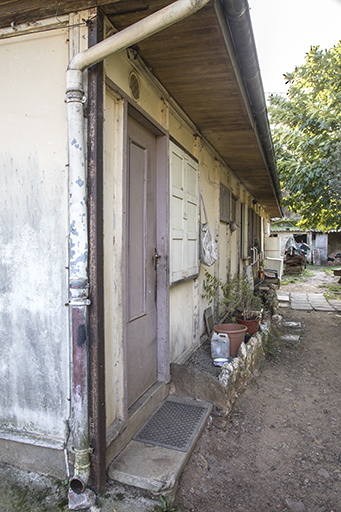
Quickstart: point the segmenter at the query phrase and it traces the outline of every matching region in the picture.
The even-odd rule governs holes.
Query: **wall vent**
[[[138,78],[136,74],[135,73],[131,73],[129,79],[129,85],[132,95],[135,100],[138,100],[140,97],[140,86]]]

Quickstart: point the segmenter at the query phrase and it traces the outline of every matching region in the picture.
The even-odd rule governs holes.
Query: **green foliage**
[[[253,287],[245,276],[239,276],[238,283],[238,287],[240,295],[242,313],[242,317],[246,320],[252,319],[262,308],[263,303],[260,298],[254,294]]]
[[[279,354],[283,345],[283,341],[282,336],[279,330],[272,325],[271,324],[269,334],[267,342],[264,348],[264,352],[268,358],[276,358]]]
[[[204,292],[202,295],[203,298],[207,299],[210,304],[215,298],[219,297],[219,302],[221,310],[226,314],[229,320],[234,321],[237,315],[241,315],[245,320],[253,318],[253,312],[262,310],[262,302],[259,297],[255,296],[249,282],[246,277],[238,274],[224,282],[220,279],[213,276],[206,270],[205,273],[205,278],[203,286]]]
[[[297,274],[292,274],[284,275],[283,280],[282,278],[281,284],[284,286],[289,284],[293,284],[306,281],[306,280],[315,275],[315,274],[312,270],[308,269],[304,269],[301,273]]]
[[[299,213],[302,218],[300,226],[307,229],[314,227],[323,230],[341,227],[341,186],[339,180],[341,161],[340,123],[341,117],[341,42],[329,50],[323,50],[314,46],[306,56],[304,64],[284,76],[289,87],[287,96],[271,95],[269,109],[273,139],[282,189],[288,191],[282,203],[293,211]]]
[[[214,301],[217,296],[219,292],[219,288],[221,285],[221,281],[211,274],[206,270],[205,271],[205,277],[203,285],[204,293],[202,293],[202,298],[207,299],[209,304],[210,304]]]
[[[318,286],[326,291],[324,293],[326,298],[327,299],[336,299],[340,300],[341,298],[341,285],[339,284],[325,284]]]
[[[265,310],[269,312],[272,316],[273,315],[278,313],[278,301],[276,291],[271,288],[267,289],[269,290],[262,290],[259,294],[259,296],[261,300]]]
[[[160,499],[162,503],[162,507],[156,506],[154,510],[156,511],[154,512],[180,512],[180,511],[173,507],[171,505],[170,501],[165,499],[163,496],[160,496]]]

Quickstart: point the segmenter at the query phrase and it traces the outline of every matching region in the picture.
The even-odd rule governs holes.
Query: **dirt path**
[[[302,322],[301,338],[298,345],[281,346],[277,355],[268,359],[259,375],[240,397],[230,419],[214,418],[202,436],[180,480],[178,496],[178,507],[181,512],[225,512],[236,510],[247,512],[283,511],[332,512],[341,512],[341,374],[340,370],[341,354],[341,315],[336,313],[284,310],[284,319]],[[303,285],[290,285],[293,291],[304,291],[321,292],[319,285],[324,276],[319,275]]]
[[[339,278],[332,275],[329,275],[322,271],[316,271],[315,269],[314,273],[315,275],[303,282],[289,284],[287,285],[282,285],[281,289],[285,291],[303,292],[312,293],[323,293],[327,291],[323,286],[324,285],[337,284]]]

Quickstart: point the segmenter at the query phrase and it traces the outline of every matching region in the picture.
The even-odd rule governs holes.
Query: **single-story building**
[[[306,243],[310,248],[307,254],[307,261],[312,264],[317,265],[326,265],[329,261],[339,263],[341,258],[337,256],[341,254],[341,233],[337,231],[333,230],[326,232],[315,230],[304,230],[298,227],[297,223],[299,219],[295,218],[283,218],[271,221],[270,236],[266,241],[266,249],[268,255],[278,258],[284,258],[286,244],[289,238],[293,236],[297,243]]]
[[[219,258],[209,271],[224,279],[253,265],[257,246],[262,253],[272,217],[280,217],[280,189],[247,0],[177,0],[76,0],[48,5],[40,0],[10,1],[0,4],[0,50],[2,70],[0,85],[1,133],[0,315],[1,351],[0,460],[27,469],[66,478],[70,473],[77,485],[104,490],[107,465],[140,427],[135,412],[146,408],[150,415],[168,394],[171,362],[183,363],[199,346],[205,327],[203,311],[208,307],[202,296],[205,267],[199,261],[199,228],[204,219],[203,204],[218,247]]]

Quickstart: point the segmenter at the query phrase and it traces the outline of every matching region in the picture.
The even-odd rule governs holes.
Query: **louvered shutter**
[[[198,273],[198,189],[198,164],[176,145],[171,142],[170,151],[170,189],[171,193],[170,206],[170,231],[171,235],[170,246],[170,282],[173,283],[193,276]]]

